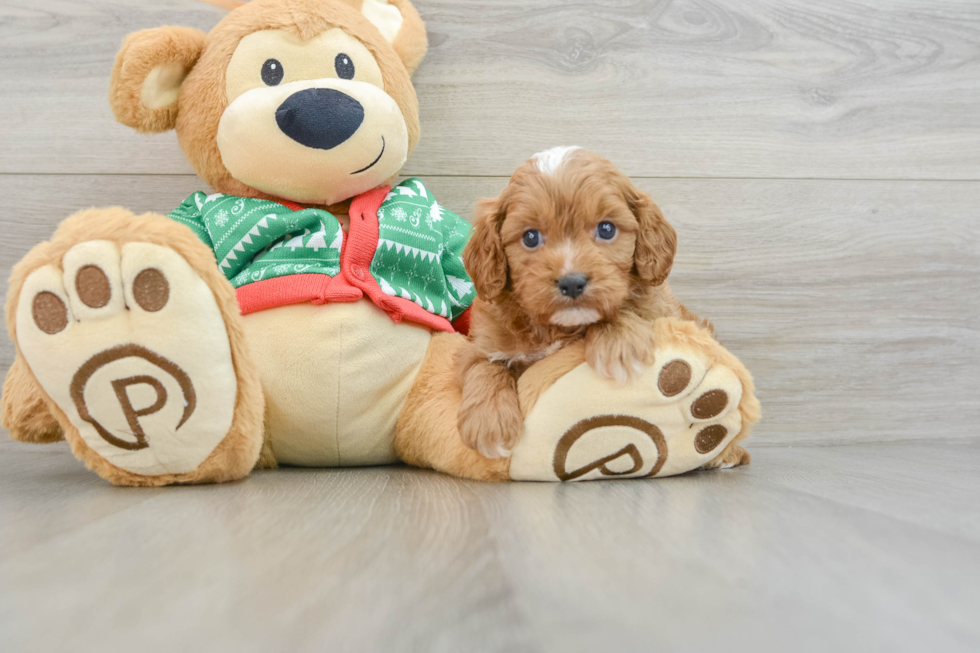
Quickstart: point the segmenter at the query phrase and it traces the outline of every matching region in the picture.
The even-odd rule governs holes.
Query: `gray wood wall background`
[[[476,198],[499,193],[515,166],[540,149],[560,144],[578,144],[608,156],[654,196],[681,236],[672,286],[688,307],[714,320],[722,340],[755,374],[765,414],[754,441],[771,445],[977,438],[980,419],[980,4],[973,0],[837,0],[817,3],[804,0],[609,0],[568,3],[557,0],[416,0],[429,29],[431,51],[416,75],[424,135],[404,172],[425,178],[445,206],[467,216]],[[114,122],[106,98],[111,61],[125,34],[169,23],[210,29],[224,13],[194,0],[0,0],[0,275],[75,209],[122,204],[136,211],[168,211],[201,186],[171,135],[139,136]],[[12,362],[12,345],[0,344],[0,369]]]

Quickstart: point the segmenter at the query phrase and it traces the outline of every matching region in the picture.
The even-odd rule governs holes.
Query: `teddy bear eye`
[[[355,71],[354,65],[349,56],[344,53],[339,53],[335,59],[335,69],[338,76],[343,79],[347,80],[354,79]]]
[[[535,249],[542,243],[542,237],[540,231],[536,229],[530,229],[524,232],[522,239],[523,245],[529,249]]]
[[[596,237],[600,240],[611,240],[616,236],[617,230],[614,224],[608,221],[603,221],[598,224],[596,230]]]
[[[281,63],[275,59],[268,59],[263,65],[261,72],[261,76],[264,83],[268,86],[278,86],[284,77],[284,71]]]

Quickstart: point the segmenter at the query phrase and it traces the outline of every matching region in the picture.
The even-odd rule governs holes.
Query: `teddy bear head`
[[[392,180],[401,169],[420,135],[417,100],[410,76],[425,54],[427,43],[424,24],[409,0],[207,0],[232,10],[207,34],[196,29],[167,26],[129,34],[117,56],[110,83],[110,102],[118,121],[143,133],[176,130],[180,145],[199,175],[216,191],[239,196],[282,199],[305,204],[334,205]]]

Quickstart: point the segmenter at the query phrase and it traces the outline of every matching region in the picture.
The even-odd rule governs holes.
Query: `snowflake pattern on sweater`
[[[337,218],[325,210],[313,208],[295,210],[273,201],[198,192],[188,197],[169,217],[191,228],[200,239],[214,251],[219,268],[236,289],[263,280],[302,274],[321,274],[333,277],[341,274],[341,256],[346,236]],[[462,218],[438,204],[418,178],[410,178],[391,190],[377,212],[379,238],[369,271],[385,294],[413,302],[428,312],[453,321],[471,305],[476,293],[462,263],[462,251],[469,237],[470,227]]]
[[[378,211],[379,233],[378,245],[370,270],[385,294],[410,300],[429,312],[453,321],[469,307],[475,297],[475,289],[463,266],[462,251],[469,237],[470,225],[455,214],[441,207],[418,178],[411,178],[391,190]]]
[[[235,288],[266,279],[304,273],[316,273],[334,276],[339,273],[343,232],[337,219],[328,212],[318,209],[293,210],[277,202],[219,194],[208,195],[196,191],[168,216],[188,226],[214,251],[220,269]]]

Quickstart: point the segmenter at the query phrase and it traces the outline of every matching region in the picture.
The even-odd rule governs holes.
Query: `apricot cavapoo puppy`
[[[517,377],[529,366],[573,342],[584,340],[587,361],[598,373],[622,383],[638,374],[654,359],[653,321],[664,316],[696,319],[679,304],[666,282],[676,250],[676,233],[649,196],[639,190],[609,160],[578,148],[555,148],[536,155],[518,169],[499,198],[480,200],[476,210],[473,235],[464,252],[464,263],[479,293],[473,308],[470,341],[457,358],[457,377],[463,392],[458,428],[464,442],[487,457],[507,457],[524,429],[516,388]]]

